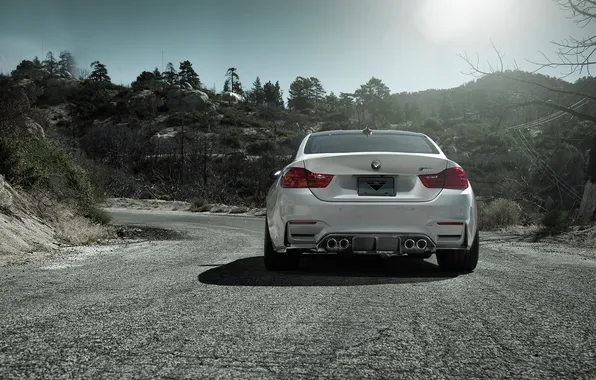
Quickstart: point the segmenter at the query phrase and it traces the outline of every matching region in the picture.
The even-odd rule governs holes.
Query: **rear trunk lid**
[[[314,173],[334,175],[328,186],[324,188],[310,188],[311,192],[320,200],[332,202],[421,202],[429,201],[435,198],[441,193],[442,189],[432,189],[425,187],[418,176],[424,174],[438,174],[447,168],[449,160],[438,154],[375,152],[354,152],[350,153],[332,153],[303,155],[304,168]]]

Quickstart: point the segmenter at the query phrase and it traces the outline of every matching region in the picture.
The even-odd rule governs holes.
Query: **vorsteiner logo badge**
[[[374,170],[379,170],[381,167],[381,162],[378,160],[373,160],[371,164],[371,168]]]

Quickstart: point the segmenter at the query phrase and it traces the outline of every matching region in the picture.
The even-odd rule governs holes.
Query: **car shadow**
[[[402,258],[386,260],[376,257],[361,257],[341,258],[329,256],[310,256],[301,258],[299,270],[273,272],[267,271],[264,265],[262,256],[240,259],[220,266],[204,265],[213,267],[198,275],[198,280],[202,283],[214,285],[237,286],[346,286],[392,284],[404,284],[419,283],[448,280],[456,277],[460,274],[441,272],[436,264],[420,259]]]

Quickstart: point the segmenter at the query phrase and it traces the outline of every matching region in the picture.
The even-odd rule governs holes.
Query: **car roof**
[[[331,135],[350,134],[362,134],[364,130],[332,130],[328,131],[313,132],[309,136]],[[371,130],[371,134],[390,134],[401,135],[422,136],[427,136],[422,133],[408,131],[398,130]]]

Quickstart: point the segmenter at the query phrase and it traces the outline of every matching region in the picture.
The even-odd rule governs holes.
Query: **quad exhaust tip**
[[[332,238],[330,239],[328,239],[326,245],[328,249],[334,249],[336,248],[338,244],[336,239]]]
[[[414,240],[410,239],[407,239],[404,243],[404,247],[407,249],[413,249],[415,245],[415,244]]]
[[[343,250],[343,249],[347,249],[350,245],[350,243],[348,239],[346,238],[342,238],[339,243],[339,247]]]
[[[419,239],[416,244],[417,248],[423,250],[427,247],[428,243],[427,243],[426,239]]]

